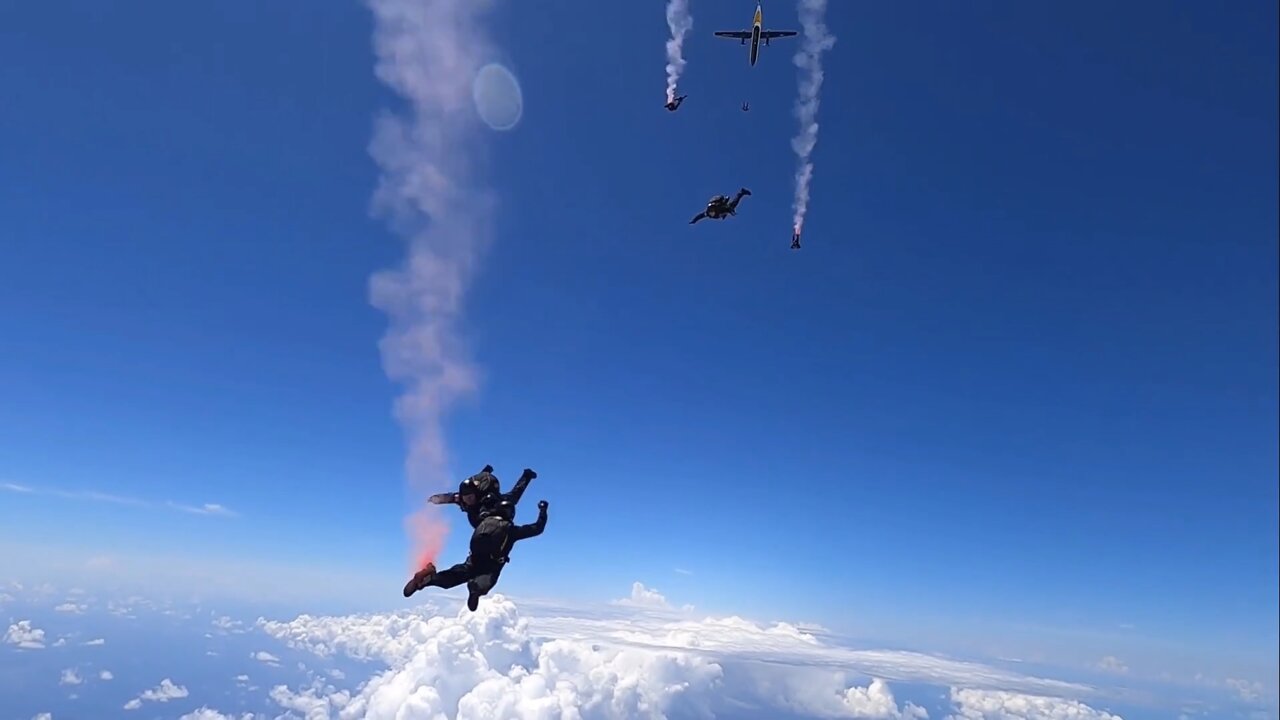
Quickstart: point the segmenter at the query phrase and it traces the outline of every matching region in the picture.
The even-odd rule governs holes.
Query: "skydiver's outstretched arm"
[[[524,525],[512,526],[510,530],[510,538],[509,545],[513,544],[518,541],[538,536],[544,531],[547,519],[547,511],[548,505],[547,501],[543,500],[538,502],[539,515],[536,521],[530,524]]]
[[[513,505],[518,504],[519,501],[532,479],[536,479],[537,473],[531,469],[526,468],[511,490],[506,496]]]
[[[707,216],[705,211],[697,214],[690,222],[690,224],[694,224],[703,219]]]
[[[449,493],[441,493],[430,496],[427,500],[432,504],[440,505],[445,504],[461,504],[459,494],[455,492]]]

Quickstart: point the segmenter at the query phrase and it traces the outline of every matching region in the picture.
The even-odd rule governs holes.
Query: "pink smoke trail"
[[[389,328],[379,344],[385,370],[403,388],[395,403],[395,414],[405,431],[407,444],[406,474],[409,490],[419,508],[406,520],[412,560],[418,567],[439,555],[448,527],[438,507],[425,504],[425,495],[451,486],[443,418],[457,399],[477,389],[477,372],[457,331],[463,299],[478,257],[489,241],[489,196],[474,177],[479,138],[472,102],[471,82],[491,46],[478,22],[490,3],[485,0],[367,0],[375,17],[376,76],[408,102],[404,114],[384,113],[377,121],[369,151],[382,172],[372,207],[407,244],[406,256],[401,266],[376,273],[370,281],[370,302],[389,315]]]

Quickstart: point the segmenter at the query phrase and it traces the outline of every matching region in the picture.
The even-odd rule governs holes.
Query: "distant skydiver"
[[[745,112],[749,111],[749,103],[744,101],[741,107],[742,111]]]
[[[664,105],[668,111],[673,112],[677,110],[687,96],[688,95],[681,95],[668,102]]]
[[[430,586],[448,589],[466,583],[468,590],[467,608],[473,612],[477,610],[479,598],[489,593],[495,585],[515,543],[542,534],[546,524],[548,503],[542,499],[538,504],[539,515],[535,522],[527,525],[513,525],[515,505],[506,500],[499,500],[481,510],[482,517],[471,538],[470,551],[465,561],[437,573],[435,563],[430,563],[411,578],[404,588],[404,597],[409,597],[418,591]]]
[[[691,220],[689,224],[694,224],[705,218],[719,220],[736,214],[736,208],[743,197],[751,194],[750,190],[742,187],[731,201],[726,195],[715,195],[707,204],[706,208]]]
[[[799,231],[793,231],[793,236],[791,245],[791,249],[801,249],[800,239],[800,235]]]

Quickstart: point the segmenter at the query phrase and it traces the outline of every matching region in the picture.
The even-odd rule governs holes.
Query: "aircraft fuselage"
[[[750,66],[754,66],[758,60],[759,45],[762,27],[762,9],[758,6],[756,10],[753,22],[749,60]]]

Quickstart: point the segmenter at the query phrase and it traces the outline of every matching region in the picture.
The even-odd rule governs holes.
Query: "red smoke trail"
[[[448,523],[437,506],[426,504],[405,519],[405,528],[411,544],[411,558],[412,565],[409,572],[414,574],[430,562],[435,562],[443,548],[449,529]]]
[[[492,207],[486,185],[478,176],[475,154],[479,139],[471,83],[482,63],[495,54],[480,21],[489,3],[472,0],[365,0],[373,12],[377,78],[409,102],[405,114],[380,114],[369,149],[381,172],[371,210],[407,243],[404,262],[371,277],[370,303],[387,313],[391,325],[379,344],[385,372],[404,388],[396,400],[395,414],[406,433],[408,456],[405,466],[411,510],[404,522],[414,572],[440,555],[449,529],[444,508],[426,503],[428,494],[452,489],[443,421],[454,402],[477,389],[476,370],[457,331],[462,319],[462,302],[482,250],[490,240]]]

